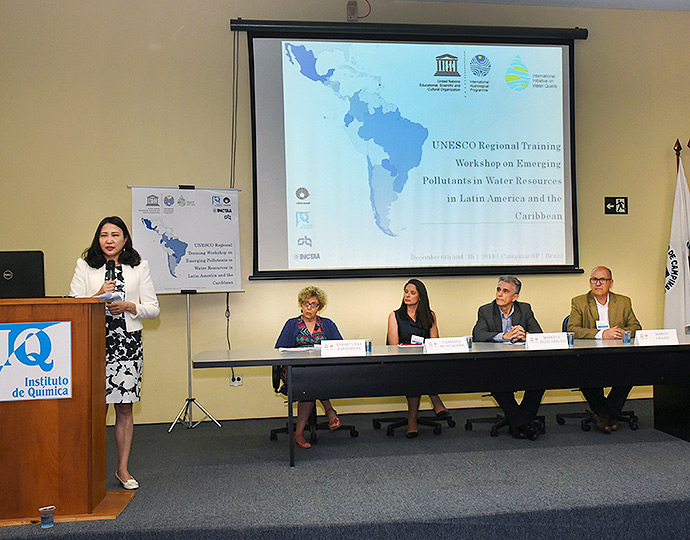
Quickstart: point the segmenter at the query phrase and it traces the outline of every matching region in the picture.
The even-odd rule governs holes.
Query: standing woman
[[[301,311],[301,315],[287,320],[275,344],[275,348],[290,348],[318,345],[323,339],[343,339],[336,325],[333,321],[317,314],[326,306],[327,300],[325,292],[317,287],[309,286],[302,289],[298,294],[297,300]],[[311,444],[303,436],[309,417],[315,406],[315,401],[299,401],[294,440],[295,444],[304,449],[310,448]],[[334,430],[340,428],[341,423],[336,413],[328,399],[320,399],[329,421],[329,429]]]
[[[143,351],[141,332],[144,318],[157,318],[160,309],[147,263],[132,246],[132,240],[126,225],[119,216],[105,217],[97,227],[92,243],[77,261],[70,287],[70,295],[83,297],[100,295],[106,293],[119,293],[120,299],[108,302],[106,312],[106,404],[114,404],[116,414],[115,435],[118,457],[118,468],[115,475],[125,489],[136,489],[140,486],[127,469],[133,434],[133,422],[132,403],[140,400]]]
[[[411,344],[413,335],[424,338],[435,338],[439,337],[436,317],[430,306],[426,287],[419,279],[409,279],[404,288],[404,295],[400,308],[390,313],[388,320],[387,333],[387,345]],[[407,438],[415,438],[418,434],[417,417],[421,396],[407,396],[408,406],[408,423]],[[430,395],[437,419],[443,419],[449,416],[449,413],[438,395]]]

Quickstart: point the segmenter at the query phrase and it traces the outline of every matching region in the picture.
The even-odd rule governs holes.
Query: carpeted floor
[[[271,443],[267,433],[282,420],[225,421],[221,429],[207,422],[190,431],[180,424],[169,434],[166,425],[136,426],[130,469],[143,486],[118,520],[80,523],[59,523],[48,531],[33,525],[0,528],[0,538],[119,538],[382,538],[584,538],[684,538],[690,523],[690,444],[652,429],[652,401],[638,400],[630,403],[640,417],[640,429],[632,432],[626,425],[613,435],[581,431],[578,420],[557,426],[554,413],[582,409],[582,405],[547,405],[540,411],[547,416],[547,433],[536,442],[512,439],[505,431],[496,438],[489,437],[488,426],[476,425],[472,431],[464,431],[463,422],[478,411],[452,411],[458,426],[439,435],[420,427],[420,437],[408,441],[403,430],[388,438],[385,429],[373,430],[370,415],[341,416],[341,421],[357,425],[360,437],[352,438],[345,432],[319,432],[319,444],[308,450],[297,449],[296,467],[289,468],[286,435]],[[112,433],[109,429],[108,489],[117,489]]]

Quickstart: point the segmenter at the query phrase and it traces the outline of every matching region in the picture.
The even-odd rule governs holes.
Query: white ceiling
[[[437,1],[476,3],[537,5],[564,7],[576,7],[618,9],[664,10],[690,10],[690,0],[432,0]],[[424,1],[433,1],[431,0],[421,0]]]

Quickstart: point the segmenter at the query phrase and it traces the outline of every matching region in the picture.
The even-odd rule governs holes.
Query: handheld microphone
[[[106,280],[114,280],[115,278],[115,261],[113,260],[108,260],[106,263]]]

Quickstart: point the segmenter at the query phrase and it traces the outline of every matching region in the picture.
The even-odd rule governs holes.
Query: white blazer
[[[125,301],[132,302],[136,305],[136,315],[126,312],[124,313],[127,332],[134,332],[143,328],[142,318],[155,318],[160,314],[160,309],[152,280],[149,272],[148,261],[142,260],[140,264],[134,267],[122,263],[122,268],[125,285]],[[70,286],[70,296],[81,297],[89,297],[98,292],[105,280],[105,265],[99,268],[91,268],[84,259],[80,258],[76,260],[76,268]]]

